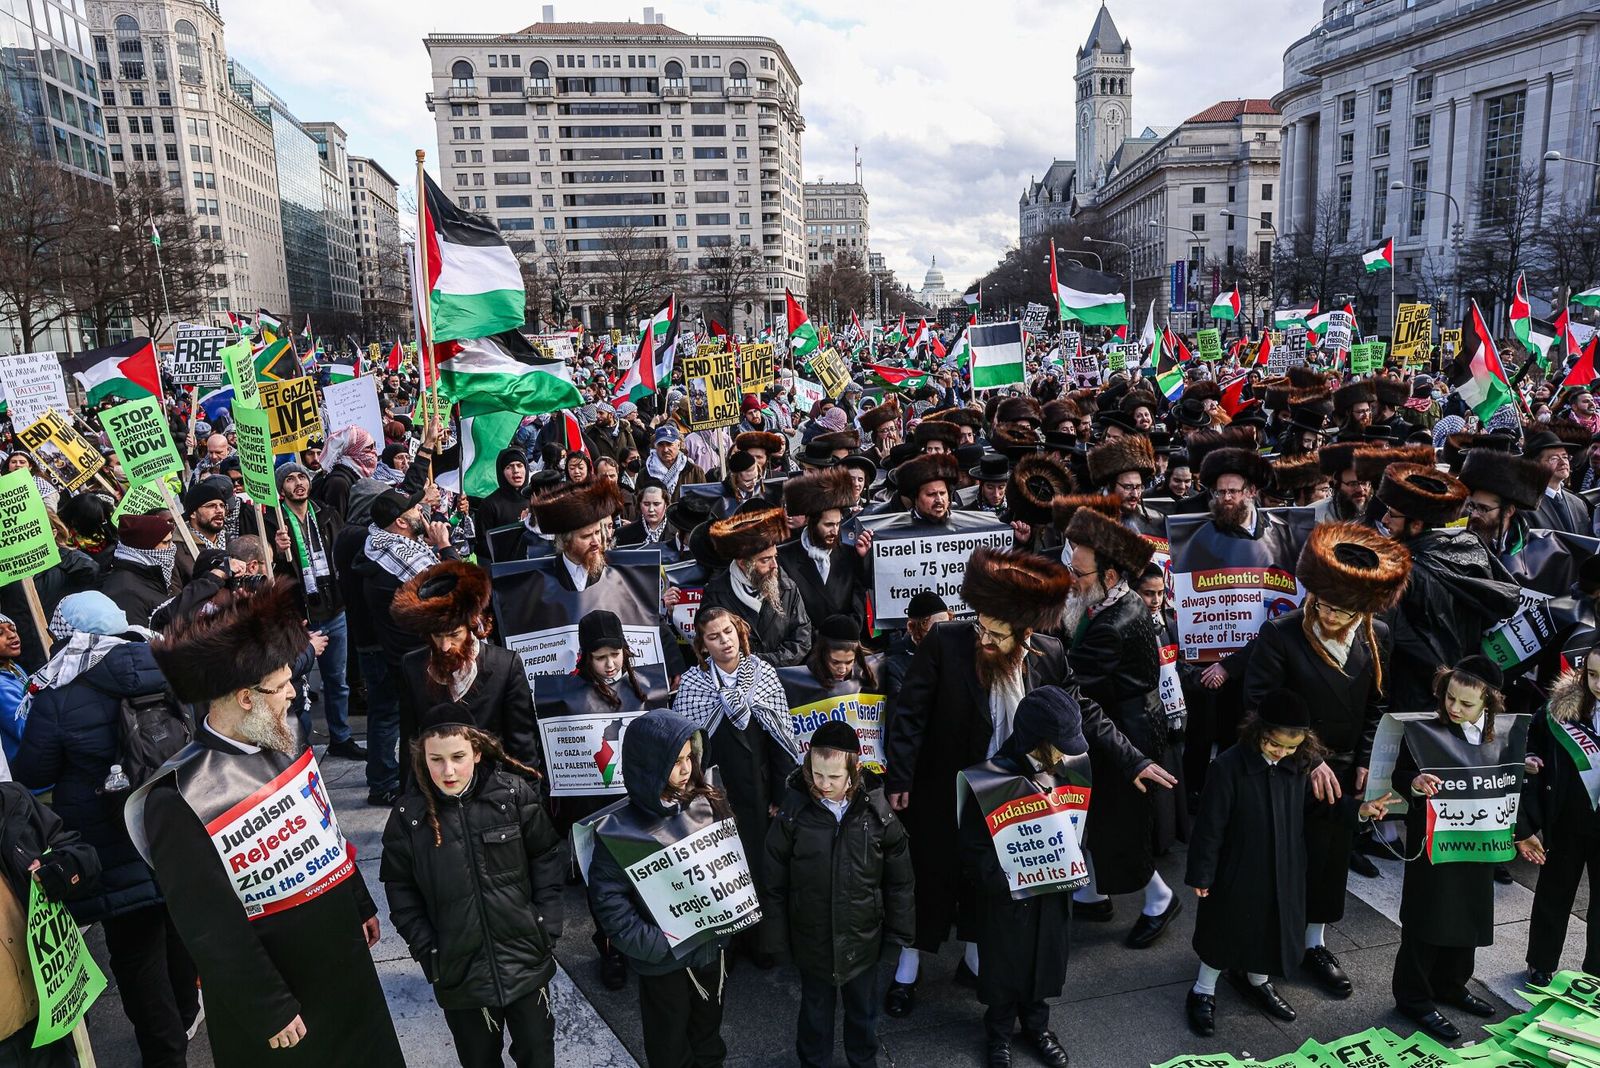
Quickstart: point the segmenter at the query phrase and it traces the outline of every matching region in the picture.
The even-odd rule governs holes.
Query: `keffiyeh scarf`
[[[653,449],[646,459],[646,470],[650,475],[663,483],[669,497],[677,491],[677,483],[688,463],[687,453],[681,450],[677,459],[670,468],[661,462]]]
[[[774,667],[756,657],[746,654],[731,677],[711,663],[689,670],[682,677],[672,710],[693,722],[708,735],[713,734],[726,718],[741,730],[753,716],[770,737],[797,763],[801,753],[788,714],[788,700]]]
[[[147,550],[134,548],[123,543],[118,543],[114,551],[115,558],[146,566],[159,567],[165,584],[170,586],[176,555],[176,548],[154,549]]]
[[[364,554],[403,584],[439,561],[433,549],[413,539],[404,537],[369,525],[367,538],[364,545]]]

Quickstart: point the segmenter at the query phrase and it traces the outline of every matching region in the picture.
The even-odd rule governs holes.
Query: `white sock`
[[[1143,890],[1144,898],[1143,914],[1154,917],[1162,914],[1169,906],[1173,898],[1173,893],[1158,873],[1153,873]]]
[[[1269,976],[1257,973],[1247,973],[1247,979],[1250,985],[1255,986],[1260,986],[1268,982]]]
[[[969,970],[975,975],[979,974],[979,957],[978,948],[975,942],[969,942],[965,944],[964,956],[964,960]]]
[[[919,974],[920,964],[920,956],[919,951],[912,947],[902,947],[895,973],[894,982],[908,984],[916,982]]]
[[[1222,973],[1220,969],[1213,968],[1203,962],[1199,966],[1197,978],[1192,989],[1195,993],[1214,996],[1216,992],[1216,985]]]
[[[1084,904],[1094,904],[1108,900],[1106,895],[1101,894],[1097,891],[1094,864],[1091,856],[1085,855],[1085,864],[1088,872],[1089,880],[1086,885],[1073,892],[1073,901]]]
[[[1320,923],[1311,923],[1306,926],[1305,945],[1306,950],[1325,946],[1325,925]]]

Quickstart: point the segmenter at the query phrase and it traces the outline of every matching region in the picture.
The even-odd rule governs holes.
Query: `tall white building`
[[[354,237],[363,317],[370,334],[383,333],[404,321],[407,306],[404,249],[399,224],[397,183],[377,161],[371,158],[351,156],[348,160],[348,193],[352,232]]]
[[[733,327],[758,326],[784,315],[784,288],[804,296],[806,272],[798,75],[780,43],[765,37],[688,34],[667,25],[648,7],[641,22],[558,22],[547,4],[542,21],[505,35],[441,33],[426,37],[434,87],[426,102],[437,118],[440,186],[463,207],[492,217],[521,256],[560,284],[572,312],[592,328],[623,324],[615,306],[616,281],[605,262],[622,240],[665,252],[677,273],[680,305],[692,309],[720,263],[747,269],[750,298],[735,309]]]
[[[142,170],[159,173],[174,190],[182,190],[186,205],[205,234],[224,244],[226,262],[208,301],[213,321],[223,321],[228,310],[252,312],[261,307],[287,312],[289,301],[274,140],[270,122],[237,92],[229,77],[223,23],[215,3],[198,0],[89,0],[87,9],[98,70],[112,172],[119,174]]]
[[[852,253],[865,269],[869,248],[869,199],[863,184],[858,180],[853,182],[807,182],[803,186],[807,271],[814,271],[833,263],[838,254],[845,252]]]
[[[1076,162],[1079,190],[1092,193],[1105,183],[1115,159],[1132,127],[1132,47],[1118,31],[1103,1],[1085,43],[1077,52],[1075,89],[1076,105]]]

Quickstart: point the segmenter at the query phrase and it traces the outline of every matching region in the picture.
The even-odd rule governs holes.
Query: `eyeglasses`
[[[1371,487],[1372,481],[1368,479],[1359,479],[1345,480],[1341,479],[1339,485],[1343,488],[1349,489],[1364,485]]]
[[[997,644],[1010,640],[1014,635],[1010,632],[999,632],[979,624],[977,628],[979,635],[992,641]]]
[[[1464,506],[1465,511],[1473,515],[1486,515],[1500,511],[1503,506],[1499,505],[1490,505],[1468,499]]]
[[[1080,570],[1073,565],[1069,563],[1068,566],[1072,573],[1079,578],[1085,578],[1100,573],[1095,570]]]
[[[1346,619],[1358,614],[1353,611],[1323,602],[1318,601],[1316,605],[1317,611],[1334,619]]]
[[[1248,491],[1247,489],[1223,489],[1213,488],[1212,493],[1215,498],[1226,500],[1245,497]]]

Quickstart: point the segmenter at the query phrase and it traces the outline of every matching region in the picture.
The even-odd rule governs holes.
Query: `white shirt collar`
[[[1458,724],[1468,742],[1473,745],[1481,745],[1483,733],[1483,721],[1481,719],[1474,723],[1462,722]]]
[[[574,583],[576,590],[581,591],[585,590],[589,583],[589,576],[587,570],[583,567],[574,563],[563,553],[561,559]]]
[[[261,753],[261,748],[228,736],[217,730],[210,722],[208,713],[202,724],[203,728],[215,737],[225,742],[228,746],[249,754]]]
[[[850,805],[850,798],[847,797],[839,801],[834,801],[824,797],[817,798],[827,811],[834,815],[837,823],[842,821]]]

